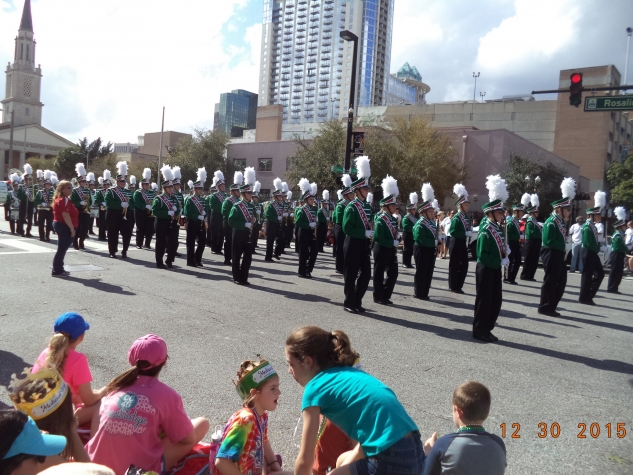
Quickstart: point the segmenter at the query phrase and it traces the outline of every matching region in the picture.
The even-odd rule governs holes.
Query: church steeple
[[[19,30],[28,31],[33,33],[33,27],[31,9],[31,4],[30,0],[25,0],[25,4],[24,4],[20,27]]]

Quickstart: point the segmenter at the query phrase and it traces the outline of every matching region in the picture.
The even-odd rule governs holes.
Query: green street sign
[[[344,168],[340,166],[333,166],[331,169],[332,172],[341,174],[345,173]],[[350,174],[353,175],[357,175],[357,169],[353,168],[350,170]]]
[[[584,111],[603,111],[626,110],[633,110],[633,95],[621,95],[617,96],[585,97]]]

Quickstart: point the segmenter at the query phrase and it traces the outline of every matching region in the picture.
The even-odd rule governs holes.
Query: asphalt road
[[[85,266],[65,280],[49,277],[55,245],[8,235],[8,223],[0,220],[0,268],[3,274],[0,289],[0,383],[7,386],[11,375],[32,364],[49,339],[55,317],[70,309],[82,313],[92,326],[79,350],[87,354],[97,388],[127,368],[127,350],[134,339],[151,331],[166,338],[171,359],[160,378],[182,394],[189,415],[209,417],[212,426],[223,424],[241,404],[232,382],[241,361],[260,354],[270,360],[281,374],[282,395],[279,408],[270,417],[270,437],[274,449],[283,455],[286,467],[292,466],[299,440],[292,436],[300,416],[301,389],[285,371],[284,341],[292,329],[309,324],[347,331],[365,369],[392,387],[426,438],[435,430],[444,435],[454,430],[451,414],[452,391],[462,381],[473,379],[483,382],[492,391],[493,403],[486,429],[502,436],[501,424],[506,424],[507,474],[633,474],[633,311],[633,280],[624,280],[620,296],[605,294],[606,280],[596,298],[597,308],[577,304],[580,274],[570,274],[559,318],[542,317],[536,313],[540,282],[504,287],[504,303],[495,333],[501,340],[495,344],[481,344],[471,339],[474,296],[474,262],[466,282],[464,297],[447,292],[447,260],[438,260],[429,303],[413,299],[413,271],[401,269],[393,300],[393,308],[373,305],[370,288],[364,302],[368,311],[361,316],[344,313],[342,279],[335,275],[330,249],[318,261],[311,281],[296,278],[297,260],[293,252],[274,264],[264,263],[262,253],[254,257],[249,288],[235,286],[220,258],[205,251],[204,269],[191,269],[179,258],[173,271],[155,269],[153,252],[130,250],[128,261],[109,259],[103,243],[87,240],[88,252],[68,252],[66,265]],[[547,437],[538,438],[540,422],[548,424]],[[616,436],[617,423],[625,423],[626,437]],[[0,391],[0,407],[10,404],[6,392]],[[552,424],[557,423],[561,432],[556,439],[550,433]],[[592,422],[601,430],[594,439],[589,433]],[[579,438],[579,424],[587,424],[586,438]],[[513,424],[520,424],[519,438],[512,438]],[[607,425],[613,427],[609,439]]]

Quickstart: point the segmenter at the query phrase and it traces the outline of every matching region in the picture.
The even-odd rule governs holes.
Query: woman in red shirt
[[[78,227],[78,210],[69,198],[72,193],[72,186],[69,181],[63,180],[57,186],[53,199],[53,227],[57,235],[58,248],[53,260],[53,264],[52,277],[64,277],[71,274],[68,272],[64,271],[64,258],[66,253],[72,242]]]

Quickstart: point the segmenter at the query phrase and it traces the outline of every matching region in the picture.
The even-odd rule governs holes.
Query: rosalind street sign
[[[599,111],[622,110],[633,110],[633,95],[622,95],[618,96],[585,97],[585,102],[584,111]]]

